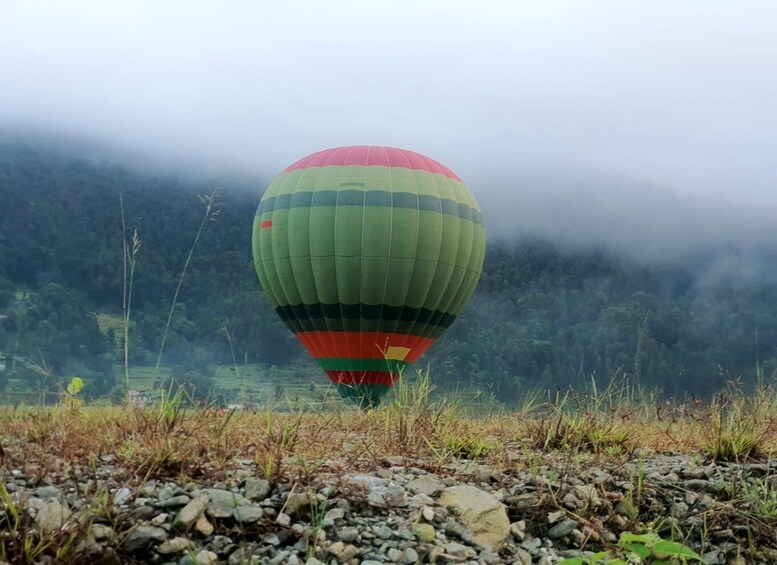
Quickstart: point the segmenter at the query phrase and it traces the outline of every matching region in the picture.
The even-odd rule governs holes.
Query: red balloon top
[[[462,182],[460,178],[451,170],[437,161],[410,150],[379,146],[346,146],[318,151],[303,158],[286,168],[283,172],[314,167],[358,165],[363,166],[374,166],[399,167],[438,173]]]

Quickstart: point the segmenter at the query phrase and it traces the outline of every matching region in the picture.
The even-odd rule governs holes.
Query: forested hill
[[[724,378],[753,378],[758,367],[769,377],[777,370],[777,280],[709,276],[709,267],[721,258],[713,255],[652,265],[594,248],[563,248],[543,239],[490,241],[483,277],[471,305],[426,357],[436,384],[479,387],[510,401],[528,388],[577,386],[594,376],[606,380],[616,373],[632,375],[648,387],[661,387],[671,395],[704,395],[720,388]],[[115,366],[123,363],[113,329],[98,325],[95,313],[120,315],[123,291],[121,195],[128,239],[136,228],[140,242],[134,274],[131,353],[133,365],[154,363],[176,283],[205,211],[199,197],[220,185],[189,183],[89,162],[18,144],[0,144],[0,353],[46,362],[54,378],[64,379],[77,372],[90,380],[92,393],[106,393],[118,383]],[[256,187],[223,185],[217,198],[219,214],[206,223],[184,282],[165,350],[164,364],[208,377],[217,365],[233,363],[228,334],[239,362],[310,368],[303,351],[262,298],[251,261],[250,232],[261,189]],[[753,260],[775,261],[775,252],[753,251]],[[16,371],[33,381],[37,373],[17,364]],[[9,380],[10,367],[0,374],[0,388]]]

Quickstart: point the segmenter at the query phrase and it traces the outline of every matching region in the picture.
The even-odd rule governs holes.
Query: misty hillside
[[[774,277],[740,276],[748,264],[773,265],[775,251],[761,242],[750,249],[740,241],[732,262],[732,247],[724,245],[658,262],[604,242],[582,246],[554,243],[546,232],[526,232],[490,241],[483,276],[469,308],[421,362],[430,364],[434,381],[440,386],[480,388],[508,402],[535,387],[563,388],[596,377],[605,381],[615,375],[631,375],[647,387],[661,387],[670,395],[703,395],[719,388],[724,378],[754,378],[759,367],[766,376],[777,370],[777,282]],[[45,362],[55,380],[81,374],[91,383],[90,394],[109,394],[122,380],[117,373],[122,360],[116,327],[103,322],[122,315],[122,199],[128,240],[136,228],[140,243],[133,283],[131,361],[134,366],[154,365],[177,280],[205,211],[198,195],[210,194],[217,185],[183,181],[90,162],[10,142],[0,148],[0,353]],[[291,368],[303,377],[326,381],[264,300],[251,262],[250,229],[261,191],[257,186],[221,184],[218,216],[206,223],[184,282],[162,362],[180,376],[219,386],[213,378],[215,367],[239,362]],[[24,365],[0,372],[0,388],[13,379],[33,387],[51,386]]]

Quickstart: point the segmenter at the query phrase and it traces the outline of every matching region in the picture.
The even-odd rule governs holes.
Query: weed
[[[773,426],[775,401],[774,392],[771,386],[759,383],[751,395],[746,392],[740,381],[729,381],[723,391],[715,396],[709,408],[709,420],[704,421],[706,436],[710,438],[703,446],[704,453],[714,460],[739,461],[766,455],[766,438]]]
[[[623,532],[620,537],[617,550],[600,552],[589,557],[585,556],[561,560],[558,565],[626,565],[634,563],[641,563],[657,565],[667,565],[674,563],[703,562],[701,556],[685,545],[676,541],[664,540],[657,533],[637,534]]]

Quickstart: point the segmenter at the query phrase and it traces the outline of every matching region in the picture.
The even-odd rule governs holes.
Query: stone
[[[416,550],[411,547],[407,547],[404,551],[401,558],[401,562],[406,565],[411,565],[417,563],[419,560],[419,556]]]
[[[428,496],[433,496],[439,493],[444,487],[444,486],[440,479],[432,475],[422,475],[410,481],[407,485],[407,489],[414,494],[424,494]]]
[[[209,502],[206,509],[206,513],[213,518],[227,518],[232,517],[234,509],[238,506],[246,502],[244,497],[237,493],[221,489],[203,489],[203,493],[207,494]]]
[[[184,506],[189,503],[190,499],[187,495],[178,495],[161,501],[156,504],[160,508],[173,508],[180,507]]]
[[[355,527],[343,527],[338,533],[338,538],[342,541],[346,543],[351,543],[357,540],[359,533],[358,529]]]
[[[397,485],[389,485],[375,487],[370,490],[368,496],[368,502],[371,506],[378,507],[404,507],[408,505],[407,496],[405,490],[401,487]]]
[[[107,540],[112,539],[114,535],[114,531],[111,527],[101,524],[91,524],[90,530],[92,537],[96,540]]]
[[[355,558],[359,553],[359,549],[355,546],[351,544],[347,544],[344,548],[341,553],[337,556],[339,563],[346,563]]]
[[[550,539],[560,539],[568,535],[579,525],[577,521],[568,518],[559,522],[549,529],[547,534]]]
[[[39,498],[45,500],[50,499],[54,499],[59,500],[61,497],[61,493],[60,489],[54,486],[45,486],[37,489],[35,495]]]
[[[387,556],[390,561],[395,563],[400,561],[402,557],[403,553],[402,551],[396,548],[390,548],[387,553]]]
[[[248,524],[258,522],[263,516],[263,511],[260,507],[248,505],[242,505],[235,508],[233,512],[234,519],[241,523]]]
[[[159,545],[156,549],[157,552],[163,555],[167,555],[186,552],[194,547],[193,541],[183,537],[176,537],[165,541]]]
[[[427,506],[422,509],[422,515],[425,520],[429,522],[435,521],[434,520],[435,514],[433,508]]]
[[[203,565],[211,565],[215,564],[218,560],[218,556],[214,552],[206,550],[201,550],[196,556],[196,563]]]
[[[49,532],[61,528],[71,513],[70,509],[66,503],[62,503],[57,500],[47,500],[39,507],[35,516],[35,522],[41,530]]]
[[[153,545],[163,542],[167,539],[167,533],[164,529],[154,526],[149,526],[141,525],[134,529],[125,540],[124,547],[128,552],[134,552],[147,549]]]
[[[390,539],[394,533],[392,529],[386,525],[382,525],[374,529],[373,532],[378,538],[386,540]]]
[[[325,520],[330,520],[333,522],[337,520],[343,519],[345,516],[345,510],[342,508],[336,507],[327,511],[324,517]]]
[[[201,534],[206,537],[211,536],[214,530],[214,526],[208,520],[205,515],[201,515],[196,521],[195,525],[195,529]]]
[[[276,519],[276,523],[281,526],[284,527],[289,527],[291,524],[291,517],[287,514],[283,513],[279,513]]]
[[[461,485],[445,488],[439,500],[440,505],[457,510],[459,514],[458,518],[460,522],[471,530],[477,542],[496,551],[501,548],[510,535],[510,522],[505,507],[491,494],[478,488],[467,485]]]
[[[669,510],[670,516],[678,519],[682,519],[688,514],[689,510],[689,506],[683,502],[675,502],[670,505]]]
[[[124,487],[119,489],[115,492],[112,500],[114,505],[119,506],[125,503],[131,497],[131,491],[128,487]]]
[[[412,525],[412,531],[416,538],[422,543],[433,543],[435,539],[435,530],[433,526],[426,524],[417,523]]]
[[[283,512],[290,516],[300,516],[308,510],[310,506],[310,496],[306,493],[292,493],[288,495],[284,504]]]
[[[173,523],[173,527],[181,531],[187,532],[191,528],[203,514],[208,505],[208,497],[204,495],[200,495],[189,502],[180,510]]]
[[[247,477],[245,483],[244,497],[251,501],[261,501],[265,499],[270,492],[270,485],[267,480],[256,477]]]

